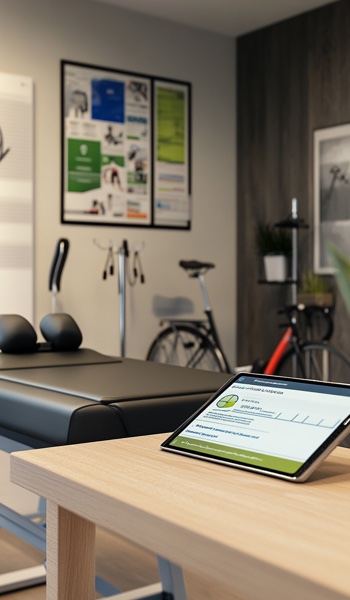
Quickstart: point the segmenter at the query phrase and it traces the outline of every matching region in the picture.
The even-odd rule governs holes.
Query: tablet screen
[[[251,374],[240,374],[234,378],[198,412],[162,444],[163,448],[252,469],[295,478],[302,475],[329,447],[329,451],[346,435],[350,413],[350,386]]]

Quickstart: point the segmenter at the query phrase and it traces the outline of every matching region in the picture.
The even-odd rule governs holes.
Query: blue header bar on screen
[[[249,374],[242,374],[236,379],[235,383],[254,385],[259,386],[274,387],[284,389],[294,390],[332,395],[339,396],[350,396],[350,385],[338,383],[325,383],[316,381],[308,380],[281,378],[273,376],[269,376]]]

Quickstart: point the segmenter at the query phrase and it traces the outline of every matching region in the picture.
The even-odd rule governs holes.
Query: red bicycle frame
[[[264,369],[263,373],[268,374],[275,374],[276,368],[282,356],[286,350],[289,345],[293,335],[293,331],[292,327],[288,327],[285,332],[274,351],[269,360],[265,368]]]

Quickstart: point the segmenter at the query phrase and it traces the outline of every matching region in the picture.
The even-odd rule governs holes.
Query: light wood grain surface
[[[306,484],[295,484],[160,451],[159,444],[166,436],[158,435],[14,453],[11,457],[11,477],[13,481],[47,498],[50,502],[108,529],[200,575],[206,576],[230,588],[238,597],[260,600],[267,598],[321,600],[350,598],[350,559],[349,552],[350,530],[349,508],[350,488],[350,450],[337,448]],[[93,534],[87,527],[86,540]]]

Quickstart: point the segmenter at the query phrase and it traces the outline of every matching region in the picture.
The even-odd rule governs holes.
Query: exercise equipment
[[[132,274],[129,270],[128,260],[130,256],[129,244],[127,240],[123,240],[120,246],[116,246],[110,241],[107,246],[102,245],[98,240],[94,239],[94,242],[97,247],[107,253],[106,260],[101,279],[106,280],[109,275],[114,275],[114,255],[116,254],[118,258],[118,284],[119,306],[120,353],[120,357],[125,357],[126,341],[126,283],[128,282],[131,286],[135,285],[139,278],[141,284],[145,283],[145,277],[142,266],[140,254],[143,249],[143,244],[137,243],[133,245],[132,252],[133,256],[132,267]]]

